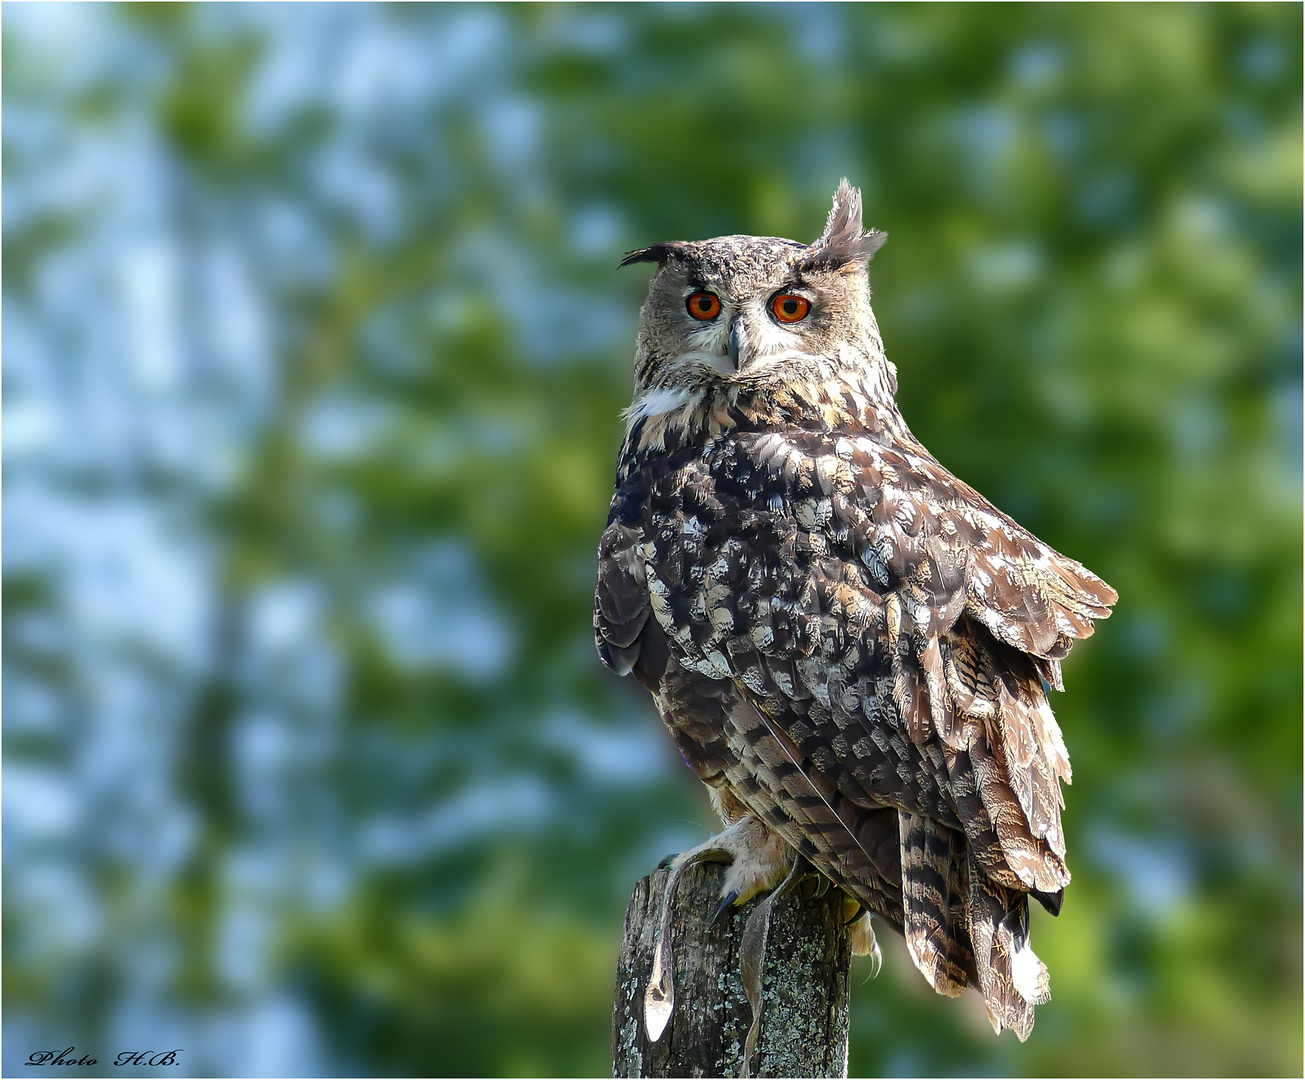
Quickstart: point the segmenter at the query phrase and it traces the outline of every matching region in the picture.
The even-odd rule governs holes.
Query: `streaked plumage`
[[[938,992],[952,996],[978,986],[996,1031],[1006,1026],[1027,1038],[1035,1004],[1047,999],[1047,971],[1028,946],[1028,895],[1056,913],[1069,878],[1059,814],[1070,762],[1046,692],[1061,687],[1060,661],[1117,599],[1105,582],[1035,538],[941,466],[911,434],[895,405],[896,371],[886,359],[870,305],[866,266],[884,234],[862,231],[860,194],[842,182],[823,236],[813,245],[750,235],[655,245],[625,259],[658,263],[642,314],[635,364],[635,385],[607,528],[602,536],[594,622],[600,656],[618,674],[633,673],[650,692],[682,755],[710,787],[728,823],[753,814],[870,911],[904,934],[914,962]],[[772,304],[780,293],[809,300],[810,314],[792,325],[779,321]],[[696,320],[685,299],[705,292],[720,299],[720,315]]]

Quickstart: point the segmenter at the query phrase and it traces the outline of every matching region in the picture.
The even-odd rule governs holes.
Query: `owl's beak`
[[[739,369],[739,329],[740,315],[735,315],[731,320],[728,341],[728,354],[735,370]]]

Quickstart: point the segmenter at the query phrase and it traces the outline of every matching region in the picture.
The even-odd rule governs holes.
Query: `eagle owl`
[[[863,229],[860,193],[842,181],[823,233],[814,244],[745,235],[651,245],[622,260],[657,264],[638,330],[634,382],[609,516],[600,544],[594,623],[600,658],[620,676],[632,672],[649,692],[683,757],[706,785],[728,829],[705,845],[731,861],[722,892],[727,904],[776,886],[799,854],[861,906],[904,935],[913,961],[936,992],[952,997],[978,987],[994,1028],[1029,1036],[1035,1005],[1048,999],[1048,971],[1029,946],[1029,896],[1056,915],[1069,879],[1060,814],[1071,765],[1047,693],[1062,688],[1060,662],[1118,597],[1099,577],[1047,546],[946,470],[912,435],[895,403],[896,368],[887,360],[870,303],[867,266],[886,234]]]

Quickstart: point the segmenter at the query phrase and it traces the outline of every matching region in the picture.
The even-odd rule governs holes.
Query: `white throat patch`
[[[701,395],[701,391],[695,391],[685,388],[655,388],[647,391],[635,401],[625,413],[626,427],[627,433],[639,420],[679,410],[691,404],[695,404]]]

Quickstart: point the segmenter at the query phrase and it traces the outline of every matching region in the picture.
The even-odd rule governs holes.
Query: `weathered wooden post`
[[[721,864],[702,863],[683,871],[668,925],[672,935],[674,1004],[668,1025],[655,1042],[650,1038],[645,1013],[669,871],[661,870],[638,882],[628,907],[617,973],[613,1025],[613,1074],[618,1077],[744,1076],[745,1049],[754,1014],[746,992],[741,963],[757,952],[745,944],[745,934],[757,935],[762,919],[748,919],[764,900],[756,900],[713,922],[719,899]],[[836,889],[809,899],[800,886],[787,891],[772,904],[761,979],[761,1023],[749,1062],[751,1076],[845,1077],[847,1065],[850,942],[842,893]]]

